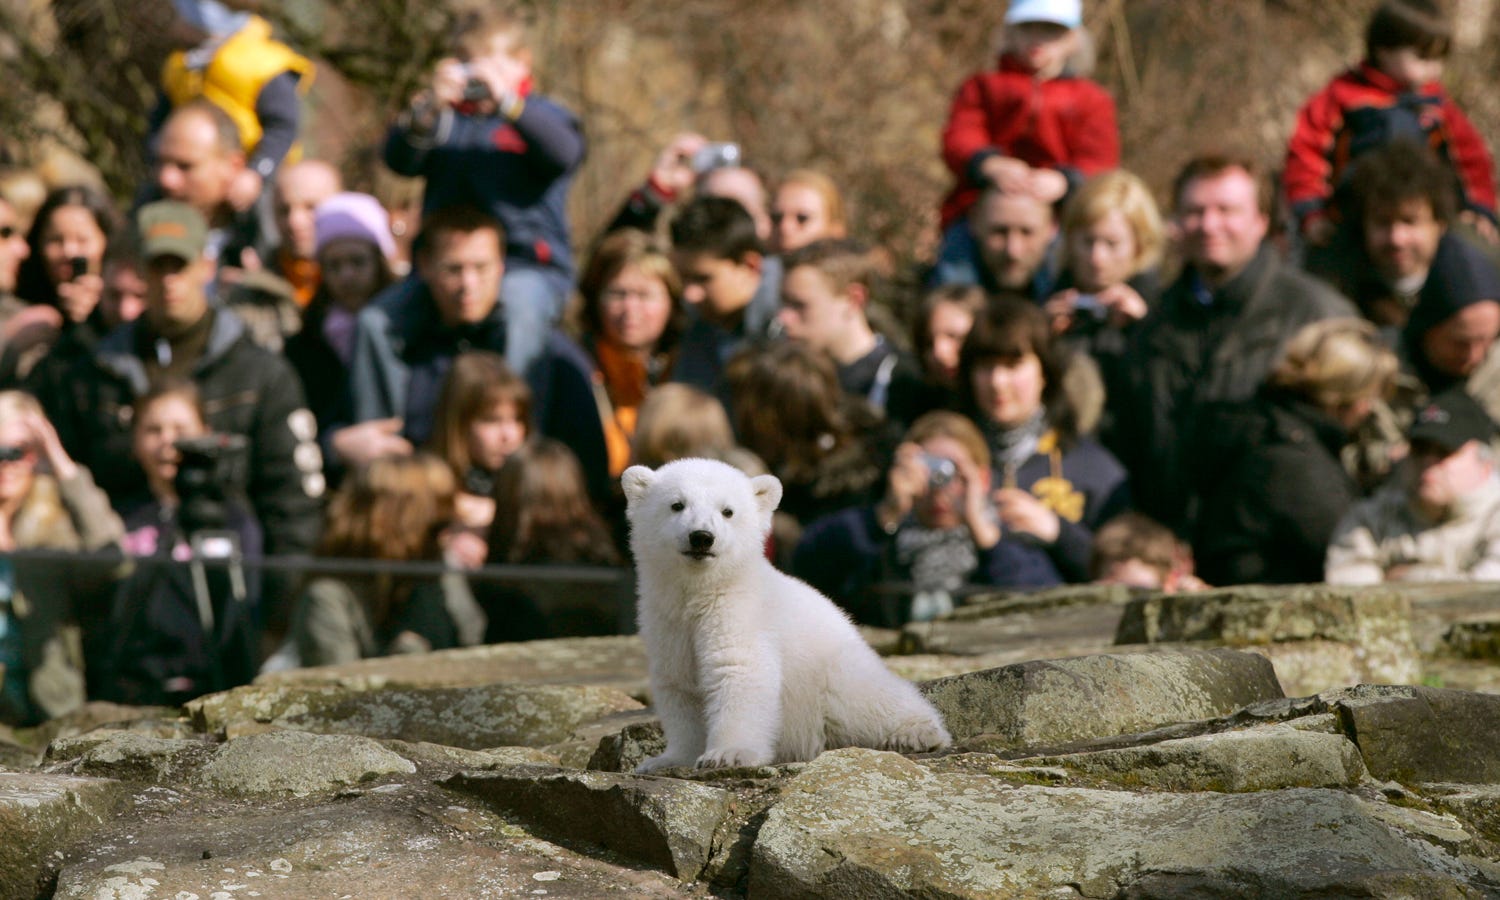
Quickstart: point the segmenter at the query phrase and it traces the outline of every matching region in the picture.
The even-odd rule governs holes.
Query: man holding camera
[[[506,269],[499,293],[508,327],[506,358],[511,368],[522,375],[540,354],[571,293],[574,264],[566,206],[567,195],[586,150],[580,123],[571,112],[532,91],[532,55],[523,21],[504,11],[478,10],[465,15],[455,29],[454,56],[438,62],[429,88],[419,93],[388,134],[383,152],[386,164],[399,175],[424,177],[423,218],[437,210],[460,205],[476,205],[499,221],[504,228]]]
[[[208,291],[215,265],[202,254],[209,227],[197,209],[177,201],[160,201],[141,208],[137,220],[146,280],[145,313],[103,338],[93,356],[79,361],[57,396],[42,398],[68,452],[89,468],[118,509],[146,496],[146,478],[130,451],[134,402],[154,384],[169,378],[187,378],[198,386],[212,432],[243,436],[248,442],[248,470],[244,487],[265,533],[267,554],[302,554],[312,549],[321,523],[317,499],[325,488],[313,417],[305,408],[300,383],[286,360],[256,346],[235,314],[211,304]]]

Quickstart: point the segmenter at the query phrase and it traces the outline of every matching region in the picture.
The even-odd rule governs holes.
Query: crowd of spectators
[[[575,242],[566,200],[588,147],[579,117],[538,90],[524,17],[497,9],[459,15],[450,50],[377,145],[390,170],[423,179],[422,219],[409,270],[399,262],[387,207],[297,146],[314,63],[276,39],[266,20],[218,0],[171,0],[178,17],[148,140],[153,176],[123,208],[92,185],[56,184],[37,207],[0,193],[0,721],[30,724],[94,698],[166,704],[246,681],[259,670],[565,633],[619,591],[589,574],[626,571],[621,471],[687,456],[713,457],[784,483],[767,556],[829,594],[862,623],[896,626],[949,613],[974,590],[1101,582],[1172,591],[1210,584],[1480,578],[1500,576],[1500,481],[1493,459],[1500,405],[1500,276],[1492,161],[1484,141],[1439,84],[1452,29],[1434,0],[1385,0],[1370,19],[1365,56],[1306,103],[1277,167],[1226,148],[1205,149],[1180,170],[1164,208],[1122,160],[1113,100],[1088,77],[1080,0],[1010,0],[997,59],[958,87],[941,138],[952,181],[935,258],[902,263],[863,240],[835,182],[809,167],[767,181],[733,146],[690,133],[673,137],[602,233]]]

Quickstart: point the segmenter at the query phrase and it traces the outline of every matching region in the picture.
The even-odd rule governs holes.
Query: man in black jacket
[[[117,507],[126,507],[146,494],[145,476],[131,454],[133,404],[154,382],[174,378],[190,379],[199,388],[211,431],[244,436],[248,442],[247,483],[242,486],[263,528],[267,554],[306,554],[316,541],[320,525],[319,499],[325,487],[314,419],[305,407],[301,385],[287,361],[254,345],[240,319],[211,303],[206,289],[214,274],[214,264],[202,257],[207,226],[200,212],[177,201],[160,201],[143,207],[137,219],[146,267],[146,312],[102,339],[92,357],[79,361],[59,395],[41,398],[69,454],[86,466]]]
[[[1175,180],[1175,211],[1186,265],[1181,275],[1164,294],[1159,305],[1132,333],[1123,366],[1109,373],[1113,428],[1106,441],[1131,472],[1132,494],[1142,511],[1184,534],[1190,524],[1202,461],[1212,458],[1212,437],[1222,412],[1242,405],[1254,396],[1291,335],[1308,322],[1335,316],[1356,315],[1353,305],[1325,285],[1283,264],[1272,247],[1263,242],[1268,230],[1269,197],[1252,162],[1221,156],[1204,156],[1190,162]]]

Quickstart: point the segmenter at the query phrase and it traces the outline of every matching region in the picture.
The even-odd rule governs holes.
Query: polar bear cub
[[[750,478],[725,463],[685,458],[657,470],[635,465],[623,473],[632,552],[637,564],[639,628],[647,650],[652,698],[667,737],[666,751],[641,763],[638,773],[674,766],[752,766],[811,759],[825,749],[852,746],[920,752],[949,746],[951,739],[938,712],[911,683],[891,673],[839,608],[812,587],[775,569],[763,552],[783,486],[773,475]]]

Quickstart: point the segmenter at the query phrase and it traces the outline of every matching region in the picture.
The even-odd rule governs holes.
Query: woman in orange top
[[[642,232],[627,230],[612,235],[600,245],[580,280],[582,343],[597,365],[594,381],[604,391],[598,402],[604,427],[611,477],[617,477],[628,464],[630,438],[634,433],[638,409],[649,388],[664,380],[670,367],[672,346],[681,330],[680,281],[667,256]]]

